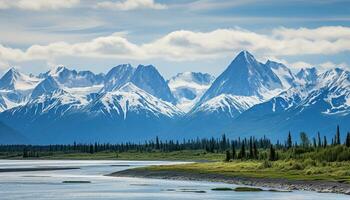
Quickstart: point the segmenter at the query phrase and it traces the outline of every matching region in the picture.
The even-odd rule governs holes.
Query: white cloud
[[[64,8],[70,8],[79,4],[80,0],[0,0],[0,9],[7,9],[14,8],[24,10],[31,10],[35,11],[42,10],[54,10]]]
[[[125,35],[118,33],[109,36],[96,38],[89,41],[73,43],[61,42],[56,42],[45,45],[33,45],[24,50],[11,48],[0,45],[0,59],[9,61],[34,60],[51,60],[63,56],[93,57],[112,58],[122,58],[135,60],[156,59],[165,59],[175,61],[192,61],[204,59],[212,59],[222,57],[232,56],[242,50],[245,49],[260,57],[282,57],[286,55],[329,55],[350,51],[350,27],[322,27],[314,29],[293,29],[279,28],[271,31],[271,33],[262,34],[237,28],[235,29],[220,29],[209,32],[175,31],[147,43],[139,44],[134,43],[128,40]],[[293,66],[297,67],[297,65],[305,67],[304,63],[294,63]],[[336,36],[326,33],[333,32]],[[305,36],[302,32],[306,32]]]
[[[123,1],[107,1],[101,2],[97,4],[97,8],[111,9],[114,10],[121,10],[125,11],[129,10],[146,9],[154,9],[158,10],[162,9],[166,9],[167,7],[166,5],[157,3],[153,0],[125,0]]]

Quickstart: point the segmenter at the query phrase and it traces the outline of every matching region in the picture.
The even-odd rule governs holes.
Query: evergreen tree
[[[328,137],[324,136],[323,145],[324,148],[326,148],[328,144],[327,142],[327,138]]]
[[[230,161],[231,157],[230,155],[230,151],[228,150],[226,150],[226,156],[225,160],[226,162]]]
[[[252,137],[250,137],[249,144],[249,158],[252,159],[254,158],[253,150],[253,146],[252,142],[253,144]]]
[[[158,136],[156,136],[156,149],[159,150],[160,148],[160,144]]]
[[[244,159],[246,157],[245,148],[245,142],[242,142],[241,147],[241,149],[238,155],[239,160],[240,159]]]
[[[270,145],[269,158],[270,161],[275,161],[276,159],[276,153],[274,147],[273,149],[273,145]]]
[[[287,143],[287,149],[290,149],[292,146],[292,139],[290,131],[288,134]]]
[[[347,135],[346,140],[346,144],[345,142],[346,147],[350,147],[350,132],[348,132]]]
[[[337,127],[335,139],[335,145],[340,145],[341,144],[340,137],[340,129],[338,124]]]
[[[304,148],[308,148],[310,145],[310,141],[306,133],[305,132],[301,132],[300,135],[301,142],[301,146]]]
[[[321,141],[320,133],[319,131],[317,135],[318,147],[320,148],[322,146]]]
[[[235,143],[232,141],[232,158],[233,160],[237,157],[236,156]]]
[[[258,151],[257,146],[255,141],[253,144],[253,147],[254,159],[258,159]]]

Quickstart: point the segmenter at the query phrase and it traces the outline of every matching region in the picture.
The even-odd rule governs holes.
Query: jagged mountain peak
[[[109,92],[104,93],[104,95],[97,99],[85,108],[85,109],[95,113],[99,115],[105,115],[111,118],[118,118],[127,119],[128,115],[137,113],[142,116],[148,118],[156,117],[157,118],[162,118],[164,117],[169,118],[182,115],[183,114],[177,107],[150,94],[138,87],[134,83],[128,82],[119,88]]]
[[[229,94],[241,96],[255,96],[266,99],[277,93],[274,90],[283,88],[282,82],[278,77],[272,70],[271,68],[259,62],[255,59],[253,55],[246,51],[241,51],[230,64],[224,72],[216,79],[212,85],[203,96],[199,102],[203,102],[221,94]]]
[[[311,67],[309,68],[302,68],[296,75],[297,78],[299,83],[304,84],[315,84],[316,80],[317,82],[318,73],[319,73],[317,69],[315,67]]]
[[[0,82],[0,89],[13,90],[30,90],[34,88],[38,83],[40,81],[39,79],[35,77],[31,77],[20,72],[16,69],[13,67],[12,67],[1,77]]]
[[[282,63],[277,62],[269,60],[264,65],[272,69],[273,72],[277,75],[280,80],[282,84],[284,89],[287,89],[293,86],[297,85],[296,77],[295,76],[289,68]]]
[[[48,76],[47,78],[42,81],[36,86],[32,92],[31,97],[31,98],[35,98],[42,95],[47,93],[51,93],[59,89],[60,89],[60,85],[57,82],[52,76]]]

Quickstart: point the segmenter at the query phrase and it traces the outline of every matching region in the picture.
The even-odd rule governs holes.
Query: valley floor
[[[142,168],[131,169],[111,174],[111,176],[134,177],[155,178],[166,179],[187,180],[208,181],[230,183],[234,184],[273,188],[287,190],[304,190],[311,191],[350,194],[350,162],[340,162],[312,164],[296,160],[278,161],[265,163],[267,161],[244,161],[196,163],[176,165],[154,166]]]

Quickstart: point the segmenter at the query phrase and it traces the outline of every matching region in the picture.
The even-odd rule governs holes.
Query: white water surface
[[[57,161],[39,160],[32,161],[28,160],[0,160],[0,168],[17,168],[40,167],[80,167],[80,169],[53,171],[13,172],[0,173],[0,200],[39,200],[43,199],[66,200],[93,200],[97,199],[130,200],[155,200],[159,199],[174,200],[198,199],[203,200],[287,200],[349,200],[350,196],[338,194],[329,194],[299,191],[294,191],[290,193],[262,192],[244,192],[222,191],[212,191],[211,189],[217,187],[237,187],[236,185],[228,184],[194,181],[160,180],[155,179],[110,177],[105,175],[117,171],[129,168],[149,165],[172,164],[176,162],[154,161],[83,161],[61,160]],[[89,181],[92,183],[63,183],[63,181]],[[205,191],[205,193],[197,193],[193,191]]]

